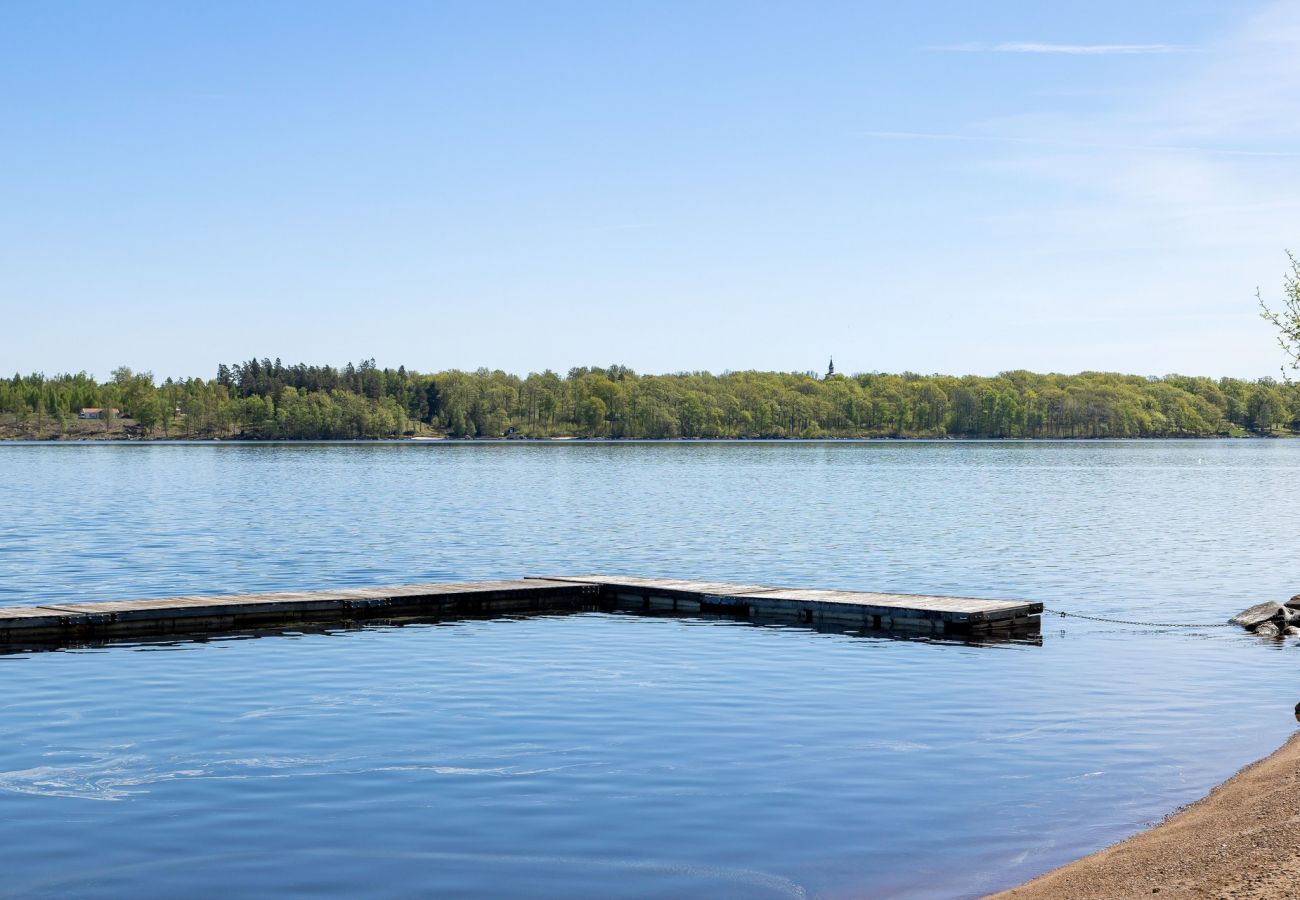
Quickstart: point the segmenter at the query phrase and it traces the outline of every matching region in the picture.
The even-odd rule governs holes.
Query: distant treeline
[[[151,374],[119,368],[102,384],[86,374],[16,376],[0,382],[0,420],[11,434],[62,434],[90,427],[141,437],[243,437],[269,439],[388,438],[424,434],[470,437],[748,438],[817,437],[1100,438],[1205,436],[1300,430],[1300,388],[1268,379],[1249,381],[1171,375],[1159,378],[1092,372],[1064,375],[1011,371],[991,377],[869,373],[852,375],[743,371],[716,375],[704,372],[644,376],[618,365],[519,376],[485,369],[422,374],[403,368],[378,368],[372,360],[339,368],[254,359],[218,368],[215,378],[156,381]],[[77,415],[84,407],[104,408],[103,419],[88,426]]]

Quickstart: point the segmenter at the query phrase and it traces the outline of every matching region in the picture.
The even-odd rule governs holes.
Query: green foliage
[[[1275,326],[1278,331],[1278,344],[1289,359],[1289,365],[1294,370],[1300,371],[1300,260],[1288,250],[1287,254],[1290,271],[1283,275],[1283,294],[1281,310],[1275,311],[1265,303],[1257,290],[1257,300],[1261,308],[1261,316]]]
[[[48,377],[38,374],[0,379],[0,424],[62,433],[83,406],[120,407],[123,422],[102,424],[137,436],[242,437],[253,439],[374,439],[433,432],[455,437],[767,438],[808,437],[1103,438],[1206,436],[1300,429],[1300,386],[1268,379],[1249,381],[1172,375],[1158,378],[1091,372],[1070,375],[1005,372],[993,377],[868,373],[849,376],[747,371],[716,375],[704,372],[641,376],[623,366],[573,368],[564,377],[550,370],[521,378],[499,370],[453,371],[424,374],[404,369],[379,369],[372,360],[340,369],[256,359],[219,367],[216,378],[155,381],[151,374],[120,368],[102,385],[84,373]]]

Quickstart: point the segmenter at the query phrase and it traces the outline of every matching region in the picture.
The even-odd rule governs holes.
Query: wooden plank
[[[532,579],[512,581],[442,583],[314,591],[251,593],[247,594],[182,596],[123,601],[107,601],[0,608],[0,617],[11,616],[22,619],[26,610],[57,610],[60,614],[144,612],[207,608],[282,604],[297,605],[334,604],[356,599],[396,599],[433,597],[461,594],[490,594],[505,591],[534,592],[553,592],[572,588],[569,583]]]
[[[445,583],[368,587],[333,590],[189,596],[123,601],[99,601],[0,608],[0,641],[72,636],[175,633],[186,629],[207,631],[230,630],[254,625],[286,624],[305,619],[343,619],[378,615],[479,614],[572,608],[593,599],[594,586],[535,579],[506,581]]]
[[[975,598],[859,592],[813,589],[772,589],[753,593],[760,598],[793,602],[817,602],[854,605],[893,609],[904,609],[966,615],[977,613],[990,617],[1002,617],[1041,611],[1041,605],[1022,601],[988,600]]]
[[[785,588],[747,584],[624,576],[585,575],[553,577],[553,580],[565,580],[599,585],[605,590],[619,595],[664,596],[675,598],[698,597],[707,605],[731,604],[737,606],[744,605],[771,610],[802,605],[825,610],[835,606],[838,616],[861,614],[887,616],[899,621],[928,621],[938,619],[960,625],[972,625],[1037,615],[1043,610],[1041,604],[1024,601],[818,589]]]
[[[695,595],[737,596],[748,593],[772,590],[771,586],[677,579],[652,578],[633,576],[609,576],[588,575],[584,576],[545,576],[547,580],[597,585],[614,589],[626,589],[629,593],[644,592],[660,592]]]
[[[11,622],[23,623],[39,620],[58,619],[65,615],[62,611],[43,606],[0,607],[0,627],[4,627],[4,623]]]

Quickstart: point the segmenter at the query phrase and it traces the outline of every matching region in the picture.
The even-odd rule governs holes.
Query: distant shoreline
[[[1242,442],[1286,440],[1300,436],[1289,434],[1249,435],[1196,435],[1125,437],[895,437],[884,436],[864,437],[655,438],[567,437],[423,437],[379,438],[214,438],[91,436],[56,438],[0,436],[0,445],[199,445],[232,444],[249,446],[295,444],[364,445],[477,445],[530,445],[569,444],[594,445],[655,444],[830,444],[837,443],[906,444],[939,443],[952,444],[1097,443],[1194,442],[1227,441]]]
[[[641,375],[622,365],[571,368],[564,376],[550,370],[521,377],[498,370],[422,372],[378,367],[372,359],[342,368],[253,359],[219,367],[215,377],[156,380],[152,374],[120,367],[103,383],[86,373],[0,377],[0,438],[152,439],[161,436],[305,440],[336,439],[464,438],[666,440],[689,439],[1037,439],[1205,437],[1300,434],[1300,383],[1174,375],[1148,377],[1100,372],[1069,375],[1016,370],[985,377],[871,372],[847,376],[840,373],[735,371]]]

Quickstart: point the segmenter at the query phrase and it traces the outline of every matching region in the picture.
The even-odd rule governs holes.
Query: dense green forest
[[[624,367],[576,368],[563,375],[548,371],[520,377],[497,370],[447,371],[431,374],[377,367],[373,360],[340,368],[255,359],[219,368],[214,378],[155,381],[151,375],[120,367],[103,383],[86,374],[16,376],[0,382],[0,426],[7,437],[132,437],[292,439],[346,439],[444,435],[453,437],[764,438],[799,437],[1111,438],[1273,434],[1300,430],[1300,387],[1266,378],[1255,381],[1178,376],[1155,378],[1107,373],[1064,375],[1010,371],[991,377],[869,373],[853,375],[743,371],[717,375],[701,372],[641,376]],[[83,407],[104,408],[103,419],[92,421],[77,418]]]

